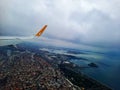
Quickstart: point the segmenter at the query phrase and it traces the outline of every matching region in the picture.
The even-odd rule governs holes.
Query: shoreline
[[[111,88],[109,89],[114,90],[112,88],[104,83],[103,83],[92,77],[87,75],[86,74],[82,72],[84,75],[84,76],[89,78],[90,79],[94,80],[94,81],[99,83],[105,86],[106,87]]]
[[[91,89],[92,90],[92,89],[95,90],[93,89],[98,90],[114,90],[112,88],[103,83],[102,83],[95,79],[90,77],[83,73],[79,73],[75,71],[68,68],[66,68],[62,66],[61,68],[60,66],[60,70],[64,73],[64,76],[73,84],[81,88],[85,88],[85,90]]]

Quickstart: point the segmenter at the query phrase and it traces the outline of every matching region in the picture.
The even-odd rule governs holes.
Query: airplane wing
[[[43,28],[39,30],[40,31],[36,33],[35,36],[23,37],[14,37],[4,36],[0,37],[0,40],[16,40],[29,39],[34,39],[36,37],[40,37],[47,27],[47,25],[46,25],[44,26],[43,27]]]

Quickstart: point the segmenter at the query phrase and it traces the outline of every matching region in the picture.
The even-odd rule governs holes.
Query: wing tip
[[[41,35],[47,27],[49,25],[44,25],[42,29],[38,30],[40,31],[34,36],[40,37],[38,36],[42,36]]]

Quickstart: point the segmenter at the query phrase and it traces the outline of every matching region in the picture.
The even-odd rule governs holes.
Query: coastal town
[[[87,77],[87,76],[80,74],[78,74],[77,69],[81,69],[78,66],[66,60],[72,57],[70,57],[63,55],[54,54],[46,51],[37,49],[37,51],[31,51],[34,50],[30,48],[29,51],[27,48],[29,47],[22,47],[14,45],[7,45],[9,46],[4,46],[1,48],[0,49],[1,50],[0,55],[0,90],[94,90],[103,90],[101,89],[107,90],[111,90],[111,89],[90,78]],[[76,81],[76,78],[79,78],[80,81]],[[73,76],[76,75],[78,76]],[[98,89],[93,89],[96,88]]]
[[[54,69],[51,65],[41,58],[40,57],[40,56],[35,54],[28,51],[21,52],[17,51],[11,52],[13,51],[7,50],[7,54],[0,53],[0,72],[0,84],[1,90],[35,90],[58,90],[56,89],[63,90],[72,90],[74,88],[65,77],[61,74],[59,70]]]

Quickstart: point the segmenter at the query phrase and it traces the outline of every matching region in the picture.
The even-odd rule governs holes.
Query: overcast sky
[[[43,37],[45,37],[51,39],[67,41],[74,43],[91,43],[89,44],[94,43],[102,44],[106,43],[111,44],[115,44],[120,45],[120,0],[1,0],[0,3],[0,35],[8,35],[27,36],[35,34],[43,25],[47,24],[48,26],[47,30],[44,32]]]

